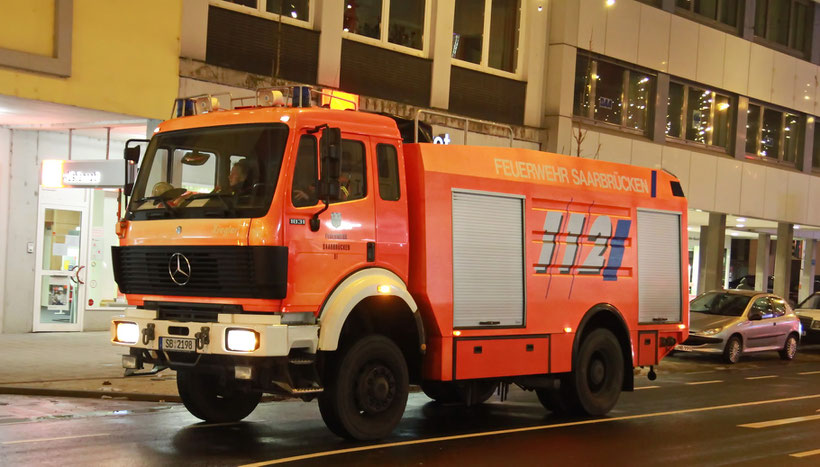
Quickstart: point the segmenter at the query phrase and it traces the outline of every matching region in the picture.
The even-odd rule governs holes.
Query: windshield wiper
[[[215,198],[220,200],[225,206],[229,214],[235,217],[237,215],[236,206],[236,202],[235,195],[215,192],[213,193],[205,193],[195,194],[190,196],[186,198],[186,204],[193,200],[202,199],[211,199]],[[230,204],[224,199],[227,198],[231,200]]]
[[[162,195],[157,195],[159,196],[154,196],[146,197],[136,200],[137,203],[142,203],[148,201],[154,201],[154,205],[156,206],[158,200],[162,205],[168,212],[172,217],[177,217],[177,213],[175,209],[171,205],[168,201],[168,199]]]

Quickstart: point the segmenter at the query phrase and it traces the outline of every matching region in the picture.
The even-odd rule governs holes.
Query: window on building
[[[737,27],[738,23],[739,7],[739,0],[676,0],[676,5],[678,8],[699,16],[733,27]]]
[[[310,0],[220,0],[223,2],[242,6],[254,9],[264,13],[271,13],[277,15],[281,15],[282,18],[290,18],[300,21],[309,21],[310,7]]]
[[[807,54],[810,46],[813,21],[813,6],[811,0],[757,0],[755,6],[755,35],[789,50],[798,52],[803,55]]]
[[[456,0],[455,7],[452,53],[452,58],[512,73],[516,73],[518,66],[518,52],[520,21],[520,0]]]
[[[426,0],[345,0],[345,6],[343,27],[345,32],[374,39],[383,42],[419,50],[424,49],[425,12]]]
[[[576,115],[632,129],[645,131],[649,125],[649,110],[654,88],[655,76],[584,55],[578,55],[576,63],[574,110]]]
[[[728,151],[730,143],[732,115],[732,98],[728,95],[711,90],[675,82],[671,82],[669,91],[666,133],[668,137],[685,139],[689,141],[722,148]]]
[[[803,116],[751,103],[747,112],[747,121],[746,152],[768,160],[784,162],[794,166],[801,158],[804,121]]]

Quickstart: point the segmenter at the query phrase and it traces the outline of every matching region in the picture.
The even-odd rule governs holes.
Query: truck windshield
[[[134,220],[174,217],[196,218],[207,217],[261,217],[267,212],[274,194],[288,135],[288,126],[277,124],[255,124],[200,128],[156,134],[148,147],[137,178],[129,207],[129,218]]]

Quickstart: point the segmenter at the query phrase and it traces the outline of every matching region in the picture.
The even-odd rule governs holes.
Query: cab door
[[[372,160],[369,137],[343,133],[341,149],[341,199],[330,204],[327,210],[318,215],[319,223],[318,230],[314,232],[310,227],[310,218],[324,208],[324,203],[316,197],[316,184],[319,172],[318,136],[303,131],[299,136],[295,157],[291,157],[289,186],[286,191],[285,212],[285,238],[289,251],[288,294],[283,307],[285,311],[316,311],[338,283],[351,273],[370,264],[375,251],[374,192],[368,170]]]

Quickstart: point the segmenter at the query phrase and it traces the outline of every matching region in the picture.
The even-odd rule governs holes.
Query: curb
[[[123,399],[137,401],[164,402],[181,402],[179,395],[158,394],[123,392],[82,390],[72,390],[48,388],[14,387],[4,386],[0,386],[0,394],[15,395],[46,396],[88,398],[102,399],[100,398]]]

